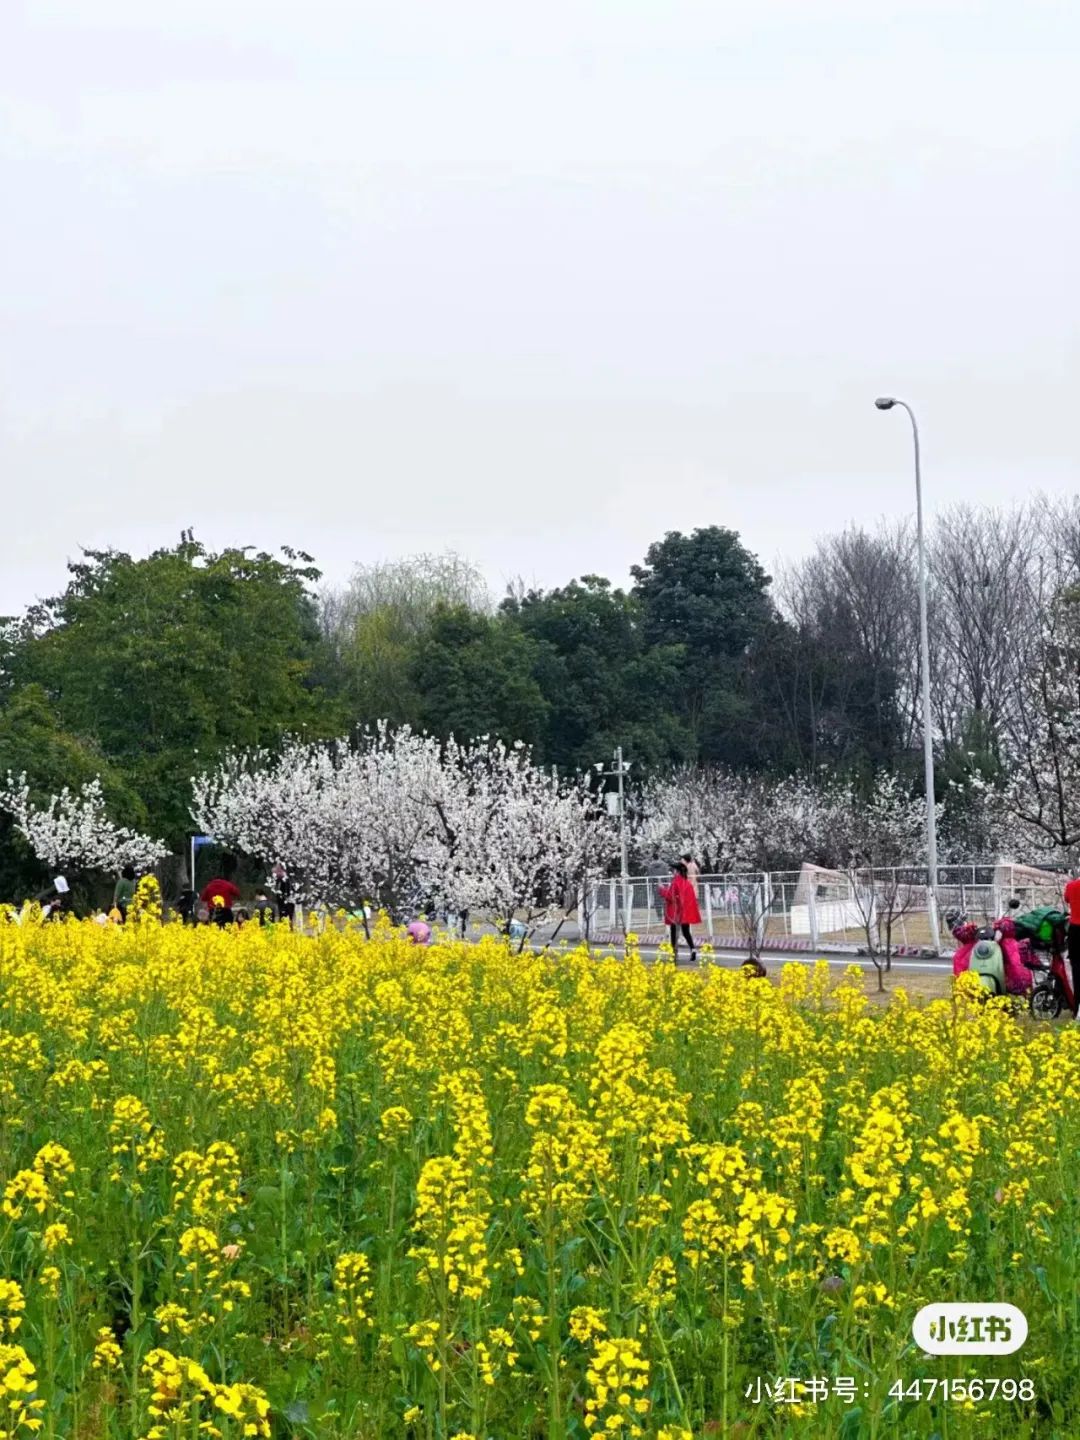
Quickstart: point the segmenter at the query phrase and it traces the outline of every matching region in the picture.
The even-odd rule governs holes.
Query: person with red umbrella
[[[673,953],[677,962],[680,929],[690,949],[690,958],[693,963],[697,958],[693,935],[690,926],[702,923],[697,898],[696,889],[688,877],[688,867],[683,860],[675,862],[672,880],[667,886],[661,886],[659,892],[665,903],[664,919],[669,928]]]

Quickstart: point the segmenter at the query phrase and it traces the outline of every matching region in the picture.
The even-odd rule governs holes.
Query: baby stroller
[[[1029,1002],[1032,1016],[1037,1019],[1054,1020],[1064,1009],[1075,1010],[1075,1002],[1070,971],[1064,956],[1069,915],[1055,907],[1047,906],[1034,909],[1016,918],[1015,924],[1018,937],[1026,943],[1027,953],[1024,963],[1032,971],[1035,982]]]

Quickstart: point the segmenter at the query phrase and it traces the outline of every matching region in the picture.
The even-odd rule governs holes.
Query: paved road
[[[841,954],[823,954],[810,951],[786,952],[767,950],[760,955],[762,962],[769,970],[788,962],[811,965],[824,958],[831,967],[843,969],[856,964],[869,973],[876,972],[872,959],[849,952]],[[891,972],[951,974],[951,956],[911,958],[893,956]],[[530,948],[539,949],[547,944],[572,946],[581,943],[576,924],[564,924],[553,934],[554,927],[539,927],[529,942]],[[746,950],[726,949],[713,943],[712,952],[718,963],[728,968],[736,968],[747,956]],[[623,948],[621,941],[594,941],[592,947],[595,954],[610,951],[620,954]],[[658,953],[658,941],[646,941],[638,945],[639,954],[654,960]],[[480,933],[495,933],[495,926],[483,926]],[[680,958],[681,967],[688,968],[688,962]],[[680,957],[686,952],[680,946]]]
[[[812,965],[822,958],[832,967],[843,969],[856,964],[872,974],[876,969],[870,958],[851,954],[839,955],[818,955],[803,953],[786,953],[769,951],[763,953],[760,958],[766,968],[790,962]],[[925,972],[943,974],[951,973],[951,956],[916,960],[901,958],[893,958],[891,967],[892,971]],[[715,949],[714,954],[718,963],[728,968],[736,968],[746,957],[746,951],[726,951]],[[659,947],[643,945],[639,949],[641,954],[649,958],[655,958]],[[688,963],[683,958],[680,950],[680,966],[688,967]],[[621,947],[609,947],[617,950]]]

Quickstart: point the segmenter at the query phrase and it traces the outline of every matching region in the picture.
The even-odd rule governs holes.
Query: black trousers
[[[1074,999],[1074,1013],[1080,1014],[1080,925],[1070,923],[1068,928],[1067,945],[1067,950],[1071,968]]]
[[[681,925],[681,932],[687,943],[692,954],[696,951],[691,930],[689,923]],[[671,943],[673,951],[677,951],[678,945],[678,936],[680,927],[674,923],[669,926]]]

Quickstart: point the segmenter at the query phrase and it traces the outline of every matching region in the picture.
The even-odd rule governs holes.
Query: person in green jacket
[[[134,898],[136,877],[134,868],[128,864],[122,870],[114,890],[114,907],[119,910],[122,920],[126,922],[127,912]]]

